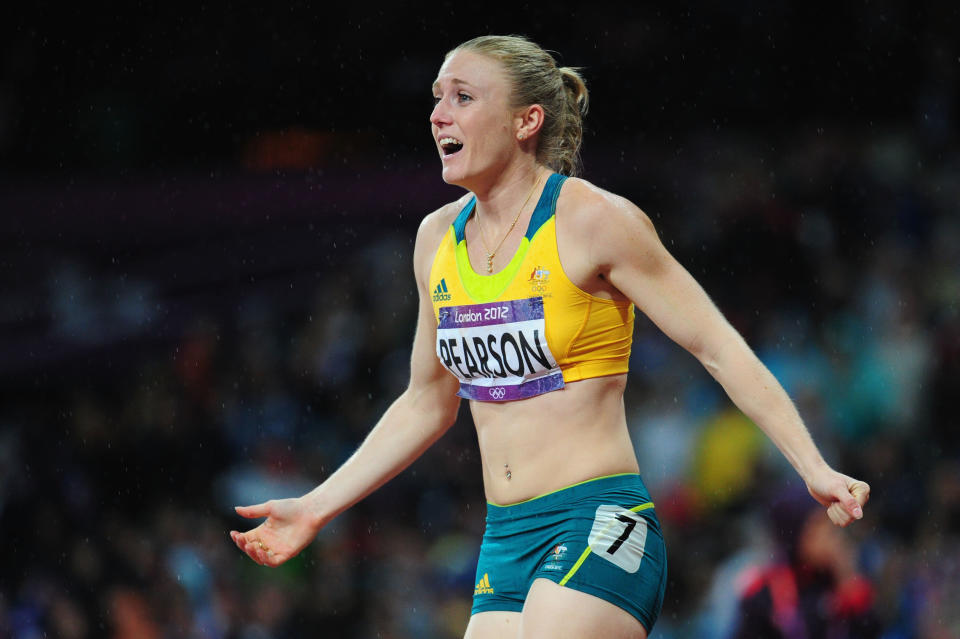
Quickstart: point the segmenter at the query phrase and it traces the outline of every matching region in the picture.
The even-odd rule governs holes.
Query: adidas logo
[[[448,291],[447,286],[443,277],[440,282],[436,287],[433,292],[433,296],[432,297],[434,302],[449,301],[451,300],[451,295]]]
[[[475,588],[474,595],[483,594],[494,594],[494,589],[491,587],[488,575],[489,574],[485,573],[482,579],[476,584]]]

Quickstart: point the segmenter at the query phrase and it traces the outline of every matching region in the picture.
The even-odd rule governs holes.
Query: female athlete
[[[436,104],[429,118],[445,181],[465,188],[469,193],[425,217],[418,231],[413,260],[420,301],[408,388],[385,413],[353,456],[313,491],[301,497],[236,508],[243,517],[267,519],[249,532],[230,532],[235,544],[261,565],[276,566],[298,554],[330,520],[405,469],[452,425],[461,399],[468,398],[478,437],[487,506],[487,525],[481,548],[467,639],[518,638],[646,638],[661,608],[667,571],[664,544],[654,505],[642,482],[628,432],[623,399],[636,305],[669,337],[693,354],[723,387],[734,403],[772,439],[837,526],[861,518],[870,487],[827,466],[786,393],[686,270],[664,248],[648,217],[630,202],[575,177],[588,91],[576,70],[557,67],[549,54],[525,38],[489,36],[470,40],[447,54],[432,88]]]

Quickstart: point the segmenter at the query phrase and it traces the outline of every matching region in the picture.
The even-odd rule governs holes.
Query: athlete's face
[[[458,51],[445,60],[433,85],[435,105],[430,117],[432,133],[443,164],[442,175],[445,182],[470,188],[476,181],[495,175],[505,167],[517,149],[513,133],[514,119],[509,106],[510,91],[507,76],[500,63],[493,59],[470,51]]]

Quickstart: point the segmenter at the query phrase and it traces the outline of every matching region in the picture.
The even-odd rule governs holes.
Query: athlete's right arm
[[[263,565],[276,566],[299,553],[330,520],[381,486],[408,466],[448,430],[455,420],[459,405],[457,380],[442,367],[436,355],[436,322],[429,294],[428,281],[434,254],[450,222],[446,206],[425,218],[418,231],[414,254],[414,266],[419,297],[419,313],[412,351],[410,380],[407,388],[391,405],[352,456],[336,471],[316,488],[300,498],[269,501],[259,505],[237,508],[238,513],[246,517],[268,517],[259,526],[245,533],[230,532],[234,542],[253,559]]]
[[[407,388],[388,409],[353,456],[322,484],[309,494],[311,506],[321,526],[338,514],[376,489],[412,463],[452,425],[456,418],[460,399],[456,396],[458,385],[456,378],[443,368],[436,354],[436,321],[429,294],[428,282],[432,261],[444,229],[437,229],[439,216],[431,215],[420,225],[414,252],[414,266],[419,297],[419,313],[412,351],[410,380]]]

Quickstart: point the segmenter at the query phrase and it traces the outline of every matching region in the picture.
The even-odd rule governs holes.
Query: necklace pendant
[[[487,257],[487,271],[488,273],[492,273],[493,269],[493,265],[492,264],[494,258],[494,254],[489,254],[488,252]]]

